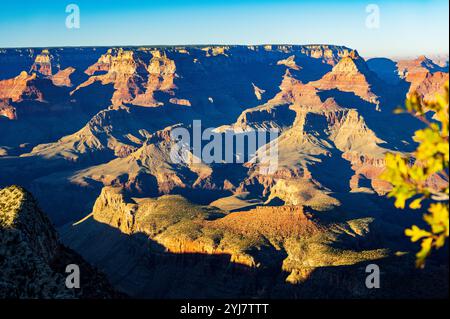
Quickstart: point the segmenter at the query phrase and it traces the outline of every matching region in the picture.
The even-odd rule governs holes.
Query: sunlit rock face
[[[53,74],[52,69],[51,58],[50,54],[48,50],[43,50],[42,53],[36,56],[35,62],[31,68],[31,72],[36,72],[41,74],[45,76],[52,76]]]
[[[52,77],[52,81],[55,86],[63,86],[70,87],[72,86],[72,82],[70,78],[71,75],[76,71],[75,68],[69,67],[67,68],[59,71],[55,74]]]
[[[410,84],[408,95],[415,91],[427,100],[434,98],[437,93],[443,94],[443,86],[448,80],[448,66],[441,66],[436,64],[430,59],[423,55],[413,60],[401,60],[397,62],[398,75]]]
[[[403,101],[407,93],[403,84],[397,87],[383,83],[354,49],[329,45],[317,46],[270,45],[262,46],[151,47],[98,49],[94,48],[34,50],[17,49],[1,53],[17,62],[17,69],[29,64],[32,75],[22,70],[17,77],[0,81],[1,118],[17,121],[0,127],[0,144],[7,154],[18,154],[22,160],[33,161],[39,157],[39,173],[27,182],[43,197],[60,183],[71,189],[93,187],[98,193],[103,186],[119,186],[131,193],[158,195],[182,192],[206,204],[226,195],[249,191],[264,202],[279,198],[290,204],[310,205],[319,210],[335,207],[341,202],[332,194],[336,187],[354,192],[385,194],[390,187],[377,178],[384,166],[384,153],[391,151],[407,151],[411,149],[410,133],[418,126],[413,122],[405,123],[403,130],[384,125],[394,118],[390,110]],[[225,166],[204,164],[200,167],[185,165],[172,165],[170,157],[172,142],[164,138],[175,124],[190,129],[193,119],[197,119],[221,132],[254,129],[279,129],[279,166],[272,176],[260,175],[260,164],[249,161],[230,174]],[[398,72],[407,79],[413,74],[428,70],[416,91],[431,98],[448,75],[424,57],[412,62],[398,62]],[[343,160],[345,176],[333,182],[327,176],[332,163]],[[18,177],[13,159],[7,173],[11,181]],[[46,173],[54,169],[66,172],[50,176]],[[81,211],[74,204],[73,210],[79,218]],[[83,206],[83,211],[93,202],[92,198]],[[86,189],[74,194],[83,198]],[[23,57],[23,62],[19,62],[17,50]],[[201,191],[207,191],[209,196],[202,196]],[[72,190],[66,193],[72,199]],[[69,213],[61,219],[71,218]],[[45,125],[34,124],[44,121]]]
[[[348,55],[344,57],[333,67],[332,71],[327,74],[321,79],[313,83],[313,85],[320,89],[325,90],[336,89],[345,92],[351,92],[365,100],[372,103],[377,103],[377,96],[372,91],[370,82],[374,80],[375,76],[368,68],[364,60],[360,57],[356,51],[352,51]]]
[[[413,61],[365,60],[354,49],[330,45],[207,46],[94,48],[0,49],[0,186],[19,184],[30,190],[59,231],[65,243],[106,273],[116,288],[137,297],[271,297],[314,296],[316,290],[333,291],[331,284],[340,278],[350,279],[350,286],[332,296],[367,296],[367,289],[351,276],[360,266],[375,260],[394,269],[405,269],[409,261],[394,252],[410,249],[401,231],[419,220],[412,214],[399,215],[385,196],[391,186],[379,178],[387,152],[409,155],[416,145],[410,136],[423,125],[410,116],[398,116],[392,111],[414,91],[428,100],[435,98],[448,78],[448,71],[423,57]],[[236,140],[251,130],[276,130],[277,134],[255,149],[231,150],[231,156],[210,162],[193,150],[193,120],[201,121],[203,129],[211,128],[220,138],[231,132]],[[184,161],[175,162],[170,155],[178,141],[170,134],[174,129],[184,129],[192,139]],[[51,256],[60,243],[44,225],[39,231],[46,243],[41,256]],[[276,165],[269,171],[267,163],[258,160],[266,146],[277,145]],[[410,271],[393,276],[409,281]],[[437,179],[430,183],[437,186],[444,181]]]
[[[43,98],[42,92],[41,92],[33,85],[33,81],[36,79],[36,74],[29,74],[23,70],[16,78],[0,81],[0,99],[9,99],[13,102],[19,102],[25,99],[34,100],[42,100]]]

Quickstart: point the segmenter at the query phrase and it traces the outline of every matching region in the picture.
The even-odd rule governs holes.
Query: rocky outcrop
[[[51,56],[49,51],[45,49],[41,53],[36,56],[35,61],[31,68],[30,72],[34,72],[42,74],[40,75],[51,77],[53,73],[52,69]]]
[[[9,99],[13,102],[19,102],[25,100],[32,100],[43,101],[44,98],[42,92],[34,85],[34,81],[36,78],[36,74],[29,75],[27,72],[23,71],[16,78],[0,81],[0,99]]]
[[[124,233],[131,234],[135,231],[135,214],[138,207],[137,204],[126,202],[124,194],[119,188],[109,187],[105,187],[96,201],[93,208],[93,216],[98,221],[112,226],[119,229]]]
[[[0,297],[5,298],[43,299],[56,298],[60,299],[87,298],[110,298],[119,296],[102,275],[88,264],[78,255],[61,244],[55,230],[47,217],[41,212],[31,194],[19,187],[11,186],[0,190]],[[81,289],[67,289],[65,282],[66,278],[65,267],[73,263],[80,267],[81,279]]]
[[[441,93],[441,89],[446,80],[448,81],[448,68],[437,65],[430,59],[423,55],[413,60],[401,60],[397,62],[397,69],[400,77],[411,84],[408,93],[409,95],[413,92],[418,91],[419,94],[427,99],[433,98],[436,93]]]
[[[252,267],[257,267],[257,261],[249,254],[233,245],[227,234],[256,240],[261,235],[267,238],[275,238],[279,241],[313,235],[322,228],[311,220],[311,216],[306,215],[300,206],[268,207],[258,207],[247,212],[236,212],[212,221],[203,218],[210,214],[207,209],[189,203],[181,198],[166,196],[152,200],[125,199],[123,192],[120,188],[105,187],[94,205],[92,216],[95,220],[121,230],[125,234],[131,235],[135,233],[143,232],[162,245],[170,252],[178,254],[199,253],[212,255],[221,254],[231,255],[231,262],[242,264]],[[210,232],[221,236],[221,243],[210,241],[206,238],[195,238],[182,225],[190,222],[194,228],[202,227],[204,236]],[[173,214],[168,220],[156,219],[158,215],[164,214],[174,205],[178,206],[179,212]],[[164,203],[169,207],[163,207]]]
[[[16,109],[12,106],[10,104],[9,99],[2,99],[4,100],[0,100],[0,116],[6,117],[7,118],[11,120],[13,120],[17,119]]]
[[[333,67],[332,71],[323,76],[323,78],[310,84],[322,90],[326,90],[337,89],[344,92],[351,92],[365,100],[372,103],[378,103],[377,96],[372,91],[371,86],[371,82],[376,76],[370,71],[365,62],[358,54],[356,51],[352,51],[349,55],[344,57]]]
[[[141,94],[137,94],[135,98],[132,102],[132,104],[152,107],[162,105],[162,103],[157,101],[154,97],[154,93],[158,91],[165,92],[173,95],[173,89],[175,89],[174,80],[177,76],[175,62],[172,60],[168,59],[165,53],[158,50],[152,51],[152,57],[147,68],[148,74],[148,80],[145,86],[145,92]],[[177,99],[173,99],[170,101],[180,101]]]
[[[254,92],[256,97],[259,101],[262,100],[263,95],[266,91],[258,87],[253,83],[252,82],[253,89],[254,87]]]
[[[444,88],[446,83],[448,83],[449,79],[449,74],[441,72],[437,72],[433,73],[428,73],[422,81],[414,88],[415,92],[421,96],[424,100],[429,102],[435,100],[438,95],[444,96],[445,92]]]
[[[74,67],[69,67],[67,68],[59,71],[55,74],[52,77],[52,81],[55,86],[72,87],[72,82],[70,76],[76,71]]]
[[[141,89],[139,85],[136,72],[137,72],[138,68],[143,68],[146,66],[140,61],[134,59],[134,52],[120,49],[115,52],[109,50],[106,54],[99,58],[99,61],[87,70],[86,73],[91,73],[101,71],[107,69],[107,73],[105,74],[91,76],[87,81],[77,86],[77,87],[71,94],[83,88],[91,85],[96,82],[99,82],[103,85],[113,84],[115,90],[111,100],[114,105],[121,105],[125,103],[129,103],[133,100],[136,93]]]
[[[114,49],[108,49],[107,53],[100,56],[100,57],[96,63],[88,67],[85,71],[86,74],[90,76],[94,75],[95,73],[102,72],[108,72],[111,68],[113,63],[114,57],[113,58],[114,53]]]
[[[379,179],[379,176],[383,171],[385,164],[384,158],[387,150],[379,145],[385,142],[378,138],[373,131],[368,128],[362,116],[355,110],[348,110],[331,119],[331,139],[339,150],[343,152],[342,157],[350,162],[355,173],[350,182],[350,188],[354,191],[358,190],[361,186],[359,182],[362,178],[370,181],[373,189],[378,193],[384,195],[390,190],[390,184]]]
[[[339,62],[341,58],[348,56],[352,50],[348,48],[344,47],[333,46],[327,45],[307,45],[302,48],[301,52],[306,55],[318,59],[323,59],[327,64],[334,65]]]
[[[295,59],[295,55],[291,56],[286,59],[281,60],[277,62],[277,65],[284,65],[293,70],[300,70],[300,67],[296,64]]]
[[[273,99],[268,102],[271,104],[287,104],[292,105],[292,109],[304,112],[304,111],[321,113],[335,110],[340,108],[338,104],[331,98],[327,99],[323,103],[318,94],[318,90],[310,83],[305,84],[293,77],[289,71],[286,71],[280,86],[280,92]]]
[[[169,101],[170,103],[182,106],[186,106],[189,107],[191,106],[191,102],[189,100],[185,99],[171,98]]]
[[[130,104],[149,107],[155,107],[164,104],[155,99],[154,94],[157,91],[166,92],[173,95],[172,89],[175,89],[174,80],[176,77],[176,72],[175,62],[167,58],[166,53],[158,50],[151,51],[152,57],[147,65],[138,55],[136,51],[119,49],[117,50],[109,50],[105,55],[101,56],[97,62],[86,70],[86,73],[91,76],[87,81],[79,85],[71,94],[96,82],[100,82],[103,85],[113,84],[115,90],[112,97],[111,101],[113,105],[118,106],[126,104]],[[99,72],[106,72],[106,74],[94,75]]]
[[[222,55],[227,56],[227,51],[231,48],[228,46],[214,46],[212,47],[206,47],[202,48],[202,52],[203,50],[206,54],[206,58],[207,57]]]

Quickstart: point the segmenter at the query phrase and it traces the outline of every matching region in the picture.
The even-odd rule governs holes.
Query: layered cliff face
[[[19,102],[25,100],[34,100],[43,101],[43,94],[36,87],[33,82],[36,78],[36,74],[31,74],[31,75],[24,71],[22,72],[16,77],[12,79],[0,81],[0,99],[10,100],[13,102]]]
[[[433,98],[436,93],[442,93],[442,86],[448,79],[448,67],[443,67],[436,64],[430,59],[425,56],[420,56],[416,59],[412,60],[404,60],[398,61],[397,66],[399,76],[409,83],[411,83],[408,94],[416,91],[427,99]]]
[[[436,72],[432,74],[427,72],[427,74],[421,83],[415,88],[415,92],[419,94],[425,101],[431,101],[435,99],[437,95],[443,96],[445,93],[444,87],[447,82],[448,84],[449,78],[449,74],[441,72]]]
[[[114,105],[120,105],[124,103],[129,103],[133,99],[133,95],[140,89],[136,79],[137,75],[136,73],[138,69],[145,67],[141,61],[136,61],[134,58],[134,52],[121,49],[114,52],[110,50],[97,61],[98,62],[85,71],[88,74],[94,74],[101,71],[106,71],[106,74],[96,75],[92,75],[86,82],[79,84],[71,94],[72,94],[81,89],[89,86],[98,81],[103,85],[113,84],[115,90],[111,100]]]
[[[170,151],[174,143],[167,138],[174,123],[186,121],[185,127],[191,127],[190,117],[214,123],[206,110],[198,107],[198,97],[191,100],[176,97],[174,92],[187,92],[184,80],[191,79],[192,58],[201,53],[194,67],[196,71],[206,72],[210,59],[224,59],[213,63],[242,63],[241,52],[232,47],[224,48],[225,54],[205,56],[205,52],[213,52],[211,48],[198,51],[191,49],[158,50],[142,48],[138,50],[111,49],[86,71],[92,77],[75,91],[79,94],[97,81],[114,81],[114,96],[127,96],[128,106],[114,105],[98,113],[81,129],[52,143],[39,145],[21,157],[30,160],[37,157],[49,160],[64,160],[57,163],[64,173],[40,177],[33,182],[32,187],[40,197],[61,182],[68,189],[81,187],[83,195],[88,187],[99,191],[102,186],[112,185],[122,187],[132,194],[149,194],[153,196],[181,191],[196,202],[202,191],[215,193],[203,197],[202,204],[222,196],[238,195],[243,192],[251,192],[253,197],[267,203],[280,200],[287,204],[304,205],[319,210],[328,210],[343,204],[333,192],[337,189],[358,192],[385,194],[390,186],[378,179],[384,165],[383,158],[386,151],[397,151],[378,136],[386,136],[377,125],[376,130],[367,124],[366,116],[372,124],[380,111],[365,105],[363,98],[370,99],[371,82],[380,83],[356,52],[343,50],[338,57],[343,57],[324,78],[334,78],[334,85],[321,86],[322,80],[305,83],[298,78],[309,66],[310,60],[293,58],[292,51],[299,55],[295,47],[273,47],[264,49],[265,54],[275,54],[272,64],[284,74],[277,84],[278,91],[264,90],[251,81],[249,91],[257,106],[244,108],[232,125],[218,126],[217,132],[233,131],[237,134],[248,129],[280,129],[280,135],[276,140],[279,149],[278,166],[273,174],[260,174],[265,171],[264,164],[249,161],[239,170],[230,173],[226,165],[201,166],[177,165],[171,164]],[[166,94],[170,103],[184,108],[171,111],[157,102],[158,108],[138,108],[132,105],[138,98],[140,106],[159,97],[160,92]],[[345,160],[344,176],[335,180],[326,176],[334,172],[332,161]],[[346,93],[347,89],[362,97],[343,102],[339,92]],[[361,78],[365,91],[350,81]],[[261,48],[255,47],[250,55],[260,54]],[[192,82],[190,90],[196,93],[194,84],[204,87],[198,82]],[[275,58],[281,52],[286,55],[286,59]],[[138,83],[139,88],[134,91],[128,89]],[[216,101],[211,98],[211,108],[215,108]],[[121,98],[116,103],[125,103]],[[239,48],[245,52],[249,48]],[[156,136],[167,136],[161,139]]]
[[[360,182],[361,179],[369,180],[372,189],[382,196],[390,190],[390,184],[381,180],[377,177],[383,172],[385,163],[384,158],[386,153],[389,151],[381,146],[385,142],[378,138],[373,131],[368,128],[362,116],[355,110],[349,110],[337,115],[331,128],[331,134],[330,138],[339,150],[343,152],[342,157],[350,162],[355,173],[351,178],[350,183],[350,187],[352,191],[364,190]]]
[[[130,50],[117,49],[119,50],[109,50],[105,55],[101,56],[97,62],[86,70],[86,74],[90,75],[90,78],[85,82],[79,85],[72,93],[98,82],[104,85],[113,84],[115,91],[111,100],[113,105],[131,104],[140,106],[155,107],[163,104],[155,99],[154,93],[158,91],[171,93],[175,86],[173,82],[176,75],[176,69],[175,62],[167,58],[166,54],[158,50],[151,51],[152,57],[149,62],[143,60],[138,53]],[[106,74],[94,75],[99,72],[106,72]]]
[[[16,120],[18,116],[17,108],[12,103],[19,103],[24,101],[29,102],[37,101],[42,103],[44,100],[43,92],[36,86],[36,74],[29,74],[23,70],[16,78],[0,81],[0,115],[1,115],[11,120]]]
[[[177,77],[176,72],[176,66],[174,61],[169,59],[165,53],[158,50],[152,51],[152,58],[149,63],[147,68],[148,74],[148,80],[145,86],[145,92],[137,95],[132,104],[143,106],[155,107],[164,104],[155,100],[154,94],[158,91],[169,93],[170,95],[174,95],[173,89],[175,89],[174,79]],[[187,100],[172,98],[170,102],[174,104],[187,105],[191,103]]]
[[[83,298],[110,298],[119,296],[102,275],[84,261],[81,257],[61,244],[55,229],[49,220],[39,208],[30,193],[19,187],[13,186],[0,190],[0,283],[1,288],[0,297],[4,298],[49,299],[60,298],[64,299]],[[65,282],[67,274],[63,273],[69,264],[76,264],[80,267],[82,288],[74,290],[67,288]]]
[[[310,45],[306,46],[302,49],[302,53],[303,53],[314,58],[321,59],[325,60],[329,64],[334,65],[339,62],[341,58],[350,55],[351,49],[343,47],[332,46],[326,45]]]
[[[361,114],[355,109],[342,108],[333,98],[320,98],[320,90],[309,84],[304,84],[295,78],[287,71],[280,86],[280,91],[274,98],[264,105],[244,111],[232,127],[244,129],[248,128],[273,127],[282,128],[282,134],[271,144],[276,143],[278,148],[277,168],[273,175],[267,176],[258,172],[264,171],[263,164],[256,164],[248,163],[250,170],[248,178],[241,183],[240,190],[245,190],[256,185],[263,187],[263,193],[269,202],[277,198],[288,204],[302,205],[311,207],[317,210],[327,210],[340,204],[339,200],[329,195],[329,189],[334,189],[335,185],[321,182],[320,169],[327,157],[335,157],[335,148],[342,153],[341,157],[349,162],[354,174],[346,180],[340,180],[341,188],[346,182],[351,191],[374,191],[380,194],[385,194],[390,186],[377,178],[384,168],[384,155],[388,150],[379,146],[384,142],[367,126]],[[287,105],[293,114],[287,126],[280,114],[263,117],[260,114],[277,114],[277,110]],[[361,180],[367,180],[371,184],[362,186]]]
[[[337,89],[344,92],[351,92],[369,102],[376,104],[378,101],[377,96],[372,91],[370,80],[373,80],[374,76],[367,66],[364,60],[360,57],[356,51],[351,51],[349,55],[344,57],[333,67],[332,71],[328,73],[320,80],[312,83],[312,85],[320,89],[325,90]]]

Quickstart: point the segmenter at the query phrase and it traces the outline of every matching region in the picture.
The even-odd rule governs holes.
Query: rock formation
[[[59,71],[55,74],[52,77],[52,81],[55,86],[60,86],[71,87],[72,83],[70,77],[76,70],[72,67],[68,67],[68,68]]]
[[[36,100],[41,101],[43,100],[43,96],[42,92],[37,89],[33,82],[36,78],[36,74],[29,75],[27,72],[23,71],[16,78],[0,81],[0,99],[9,99],[13,102],[19,102],[25,100]]]
[[[32,196],[26,191],[20,187],[12,186],[0,190],[0,284],[2,288],[0,292],[0,298],[47,299],[101,298],[120,297],[102,275],[88,264],[78,255],[60,243],[56,231],[47,217],[41,212]],[[65,282],[66,278],[65,267],[71,264],[76,264],[80,267],[81,279],[81,289],[67,289]]]
[[[410,136],[422,125],[412,117],[395,115],[392,110],[403,102],[409,89],[431,100],[448,78],[448,71],[423,57],[416,61],[392,63],[381,78],[397,68],[402,78],[387,84],[371,71],[365,61],[351,48],[328,45],[257,45],[251,46],[202,46],[101,48],[1,49],[0,57],[0,185],[20,184],[30,190],[58,228],[64,242],[106,272],[113,285],[137,297],[271,297],[314,296],[318,289],[326,296],[369,296],[362,279],[359,285],[351,275],[373,259],[394,270],[388,284],[399,278],[409,281],[409,275],[396,273],[407,263],[393,252],[410,250],[402,230],[419,221],[413,214],[401,218],[384,197],[390,186],[379,179],[386,152],[409,154],[415,145]],[[171,156],[177,141],[170,135],[174,129],[185,128],[192,138],[194,120],[202,120],[202,128],[213,128],[216,135],[222,138],[232,133],[234,143],[239,137],[246,146],[246,134],[254,130],[276,129],[279,133],[254,149],[232,148],[231,154],[217,154],[217,162],[205,164],[190,145],[184,152],[186,161],[176,162]],[[62,273],[51,265],[62,246],[47,223],[31,219],[27,225],[41,224],[25,245],[52,276],[51,282],[58,284]],[[278,150],[275,167],[260,158],[267,146],[276,146]],[[333,295],[333,281],[350,280],[347,289]],[[29,194],[23,191],[12,190],[8,194]],[[69,253],[57,260],[65,262]],[[436,185],[446,180],[432,180]]]
[[[34,72],[39,73],[45,76],[51,77],[53,73],[52,68],[50,52],[47,50],[43,50],[42,53],[36,56],[35,62],[32,66],[30,72]]]
[[[398,75],[409,83],[411,83],[408,94],[416,91],[427,99],[433,98],[436,93],[440,93],[442,86],[448,79],[448,68],[442,67],[437,65],[430,59],[423,55],[413,60],[401,60],[397,62]]]
[[[299,71],[300,69],[299,65],[298,67],[295,61],[295,56],[291,56],[286,59],[278,61],[277,64],[278,65],[284,65],[291,69]]]
[[[360,57],[356,51],[352,51],[349,55],[344,57],[333,67],[332,71],[325,75],[321,80],[311,83],[314,86],[320,89],[325,90],[337,89],[344,92],[351,92],[365,100],[372,103],[377,103],[377,96],[371,91],[371,78],[375,78],[375,75],[371,73],[364,60]]]

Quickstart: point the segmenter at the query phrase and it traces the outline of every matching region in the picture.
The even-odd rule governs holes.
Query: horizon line
[[[276,46],[291,46],[295,47],[308,46],[330,46],[339,47],[355,51],[359,54],[359,50],[346,45],[336,44],[314,43],[303,44],[283,43],[271,43],[249,44],[217,44],[211,43],[207,44],[203,43],[197,44],[146,44],[138,45],[140,44],[120,45],[65,45],[57,46],[59,45],[41,46],[11,46],[0,47],[0,50],[29,49],[53,49],[76,48],[162,48],[191,47],[227,46],[234,47],[248,47],[255,46],[253,47]],[[450,52],[437,52],[433,53],[421,53],[400,55],[396,54],[386,55],[367,55],[366,58],[385,57],[393,58],[398,57],[418,57],[423,55],[426,56],[441,56],[439,55],[449,56]]]

